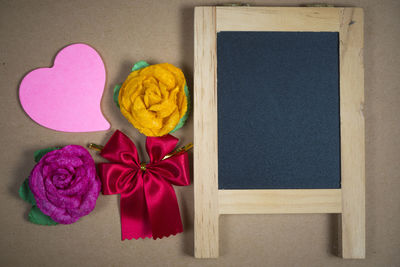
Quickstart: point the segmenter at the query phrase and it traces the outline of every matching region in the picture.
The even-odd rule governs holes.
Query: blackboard
[[[218,142],[218,189],[325,189],[340,188],[340,134],[339,69],[339,32],[230,32],[217,32]]]
[[[364,103],[363,26],[363,10],[358,8],[282,7],[217,7],[195,7],[194,78],[193,103],[194,134],[193,171],[195,214],[194,226],[195,258],[219,257],[219,216],[234,214],[303,214],[323,213],[340,214],[340,253],[343,258],[365,258],[365,140],[363,108]]]

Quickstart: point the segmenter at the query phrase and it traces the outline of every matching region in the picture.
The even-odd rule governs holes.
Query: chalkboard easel
[[[194,138],[196,148],[194,152],[195,235],[195,258],[211,258],[218,257],[219,245],[219,226],[218,219],[220,214],[285,214],[308,213],[334,213],[341,214],[341,253],[343,258],[365,258],[365,158],[363,104],[364,99],[363,36],[363,10],[358,8],[270,7],[195,7]],[[229,102],[225,101],[230,96],[219,93],[216,87],[235,90],[235,86],[229,87],[229,70],[220,61],[228,46],[217,44],[218,40],[240,42],[253,38],[252,42],[256,47],[260,32],[281,34],[272,34],[262,37],[271,39],[271,49],[280,49],[276,42],[285,38],[300,38],[304,47],[313,39],[311,46],[319,47],[320,56],[324,57],[324,51],[334,51],[335,47],[322,42],[321,36],[338,47],[337,59],[327,57],[331,64],[329,76],[336,73],[338,80],[333,75],[321,80],[319,75],[298,77],[298,81],[306,83],[320,79],[320,84],[326,81],[326,97],[330,99],[325,103],[332,106],[331,111],[312,120],[307,116],[314,111],[308,109],[310,105],[297,114],[291,110],[277,106],[277,110],[291,112],[280,117],[263,117],[259,120],[268,122],[269,130],[284,129],[273,123],[275,119],[283,117],[287,120],[293,119],[293,125],[300,125],[297,120],[303,115],[304,123],[308,125],[317,122],[313,127],[317,131],[326,133],[322,137],[329,141],[326,150],[298,145],[299,149],[305,153],[304,157],[323,151],[315,166],[296,165],[301,158],[280,151],[275,146],[276,158],[266,153],[262,154],[270,166],[262,166],[266,176],[273,174],[277,179],[260,182],[255,177],[262,177],[262,173],[254,173],[247,184],[222,176],[232,168],[231,177],[242,171],[235,164],[227,165],[227,160],[232,161],[240,152],[230,154],[224,145],[229,143],[224,138],[229,136],[228,110]],[[286,136],[292,136],[290,147],[297,141],[294,136],[298,136],[302,143],[308,142],[303,130],[296,132],[288,132]],[[278,156],[286,157],[293,161],[292,171],[282,169]],[[309,91],[309,95],[304,95],[305,101],[325,101],[324,96],[313,97],[313,91]],[[252,175],[255,166],[249,167],[253,161],[248,160],[243,167],[248,177]],[[305,170],[305,173],[299,173],[298,179],[286,179],[299,170]],[[279,139],[280,133],[262,132],[260,136],[275,136]],[[324,67],[320,57],[314,63],[320,67],[315,73]],[[319,175],[324,179],[314,176],[307,181],[300,176]],[[294,94],[297,105],[302,104],[299,94]],[[241,129],[243,137],[240,142],[246,141],[246,130]],[[278,50],[266,58],[270,58],[280,54]],[[321,118],[328,118],[330,123],[321,123]],[[263,50],[249,47],[249,51],[258,52]],[[312,56],[294,59],[307,61]],[[270,84],[270,92],[272,97],[274,82]],[[278,73],[274,76],[265,76],[271,82]],[[249,149],[255,149],[256,145],[250,142]],[[273,140],[265,145],[272,149]],[[284,95],[282,103],[292,103],[287,101]],[[319,112],[318,105],[315,105],[315,113]],[[264,95],[264,101],[268,100],[269,95]],[[286,53],[281,53],[281,58],[285,57]],[[274,105],[274,99],[269,104]],[[300,72],[293,72],[298,76]],[[335,71],[334,64],[338,65]],[[313,62],[307,66],[313,66]]]

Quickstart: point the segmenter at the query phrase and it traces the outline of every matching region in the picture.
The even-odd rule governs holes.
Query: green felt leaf
[[[113,97],[113,99],[118,108],[120,108],[119,101],[118,97],[119,98],[120,87],[121,89],[122,84],[119,84],[115,86],[113,90],[114,90]]]
[[[41,225],[57,225],[58,223],[54,221],[48,216],[42,213],[40,209],[35,205],[33,205],[31,210],[28,216],[30,222]]]
[[[187,84],[185,84],[184,91],[187,99],[188,107],[186,112],[182,118],[180,120],[176,126],[170,133],[173,133],[182,127],[185,123],[189,115],[191,107],[190,97],[189,90]]]
[[[60,147],[48,147],[50,148],[41,149],[34,152],[34,158],[35,162],[39,162],[42,157],[46,154],[51,151],[60,149]]]
[[[19,196],[25,201],[33,205],[36,205],[36,202],[34,196],[29,187],[29,178],[25,179],[23,183],[19,189]]]
[[[134,71],[144,68],[148,66],[150,66],[150,64],[149,64],[145,61],[141,60],[143,61],[140,61],[134,64],[133,69],[132,67],[132,71]]]

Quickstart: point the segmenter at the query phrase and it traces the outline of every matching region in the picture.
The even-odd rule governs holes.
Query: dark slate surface
[[[320,32],[219,32],[217,38],[218,72],[218,107],[219,189],[335,188],[340,188],[340,143],[338,33]]]

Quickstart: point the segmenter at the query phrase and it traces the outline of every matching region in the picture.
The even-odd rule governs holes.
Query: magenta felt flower
[[[89,152],[83,147],[76,145],[68,145],[63,148],[51,151],[45,154],[31,172],[29,179],[29,187],[32,192],[38,208],[46,215],[56,222],[63,224],[69,224],[78,220],[79,218],[88,214],[94,209],[101,187],[100,181],[96,173],[95,164]]]

